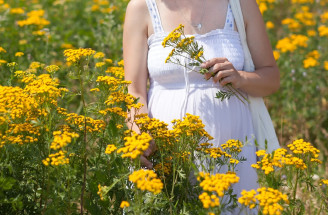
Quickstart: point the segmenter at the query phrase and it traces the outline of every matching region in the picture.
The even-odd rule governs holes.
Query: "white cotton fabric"
[[[163,40],[168,34],[163,29],[155,0],[146,0],[154,29],[154,34],[148,38],[148,66],[150,83],[150,87],[148,93],[148,106],[149,116],[159,119],[169,124],[174,119],[181,119],[188,113],[199,116],[205,125],[205,129],[214,139],[212,142],[216,148],[230,139],[237,139],[243,142],[248,138],[248,144],[243,149],[241,155],[247,158],[248,160],[238,165],[237,174],[240,178],[240,182],[234,186],[234,191],[239,197],[242,189],[250,190],[258,187],[256,171],[250,165],[256,163],[256,148],[254,144],[254,132],[251,114],[249,104],[243,103],[234,96],[229,99],[221,101],[215,98],[217,92],[223,88],[217,83],[213,83],[212,79],[206,81],[203,75],[181,66],[170,63],[164,63],[172,48],[163,48],[161,44]],[[225,57],[232,63],[237,70],[243,70],[245,61],[243,49],[239,34],[234,29],[234,20],[231,8],[229,3],[227,10],[226,22],[223,29],[216,29],[202,35],[196,34],[195,39],[204,49],[204,55],[207,60],[216,57]],[[181,57],[182,62],[187,62]]]
[[[250,108],[252,115],[253,124],[255,132],[255,136],[258,143],[258,149],[266,149],[270,153],[276,149],[280,148],[279,142],[273,126],[272,121],[262,98],[260,97],[255,97],[249,96],[250,104]],[[250,72],[254,72],[255,68],[249,49],[247,44],[245,28],[244,23],[243,16],[240,4],[240,0],[230,0],[232,11],[234,15],[237,28],[240,36],[245,58],[244,65],[244,70]],[[267,146],[264,144],[267,143]]]

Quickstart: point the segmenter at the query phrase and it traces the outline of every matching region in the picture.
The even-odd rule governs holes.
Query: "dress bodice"
[[[170,47],[163,48],[162,42],[169,33],[164,31],[161,22],[155,0],[146,0],[151,17],[154,29],[154,33],[148,39],[148,48],[149,46],[147,63],[151,87],[159,86],[166,88],[184,88],[188,84],[191,86],[207,86],[220,88],[219,83],[215,84],[211,81],[206,81],[201,74],[186,69],[182,66],[171,63],[164,63],[172,48]],[[244,54],[238,32],[234,30],[234,21],[230,5],[228,6],[225,25],[223,29],[216,29],[204,34],[195,34],[195,41],[204,48],[204,55],[205,59],[210,59],[216,57],[225,57],[232,63],[237,70],[242,70],[244,63]]]

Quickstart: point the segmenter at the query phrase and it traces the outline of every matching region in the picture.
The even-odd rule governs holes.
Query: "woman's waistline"
[[[220,90],[223,88],[217,83],[189,83],[188,86],[185,84],[184,83],[180,84],[174,83],[176,84],[165,84],[155,83],[151,83],[149,89],[159,89],[164,90],[181,89],[186,89],[187,87],[192,88],[214,88],[218,90]]]

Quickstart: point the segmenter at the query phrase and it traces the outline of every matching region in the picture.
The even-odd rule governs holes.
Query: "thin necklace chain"
[[[198,31],[201,31],[202,25],[202,21],[204,16],[205,10],[205,0],[203,0],[204,2],[202,10],[202,13],[200,21],[198,24],[194,24],[190,21],[187,20],[184,13],[182,12],[184,11],[181,12],[183,19],[193,27],[198,29]],[[175,0],[176,7],[177,5],[178,7],[177,0]]]

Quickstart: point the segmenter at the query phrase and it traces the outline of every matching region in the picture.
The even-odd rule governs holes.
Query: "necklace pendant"
[[[196,25],[196,26],[199,31],[202,27],[202,24],[200,23]]]

